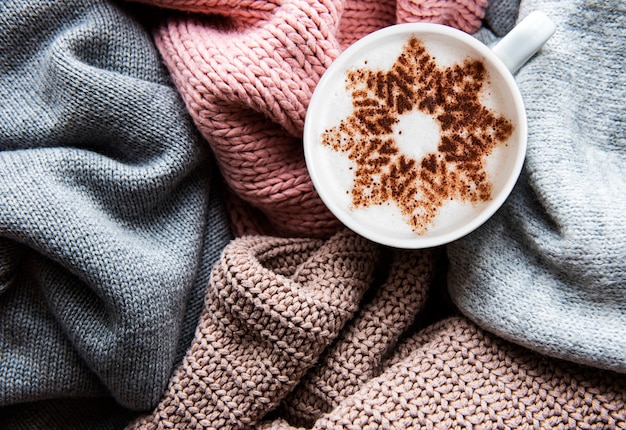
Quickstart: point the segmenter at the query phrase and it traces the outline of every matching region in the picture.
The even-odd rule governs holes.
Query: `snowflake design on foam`
[[[510,120],[493,112],[481,103],[480,94],[488,75],[483,63],[474,59],[467,59],[461,64],[440,68],[419,39],[411,37],[389,71],[384,71],[365,68],[353,69],[347,72],[347,89],[351,94],[354,109],[352,114],[323,134],[322,143],[348,156],[354,163],[351,203],[354,208],[395,203],[415,233],[423,233],[432,222],[438,211],[448,199],[474,203],[491,199],[492,187],[484,166],[486,158],[496,146],[505,143],[511,135],[514,128]],[[415,109],[432,116],[441,129],[437,150],[418,160],[403,154],[398,146],[394,129],[400,116]]]

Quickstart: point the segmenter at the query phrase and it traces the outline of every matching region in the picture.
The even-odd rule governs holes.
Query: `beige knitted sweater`
[[[182,363],[178,366],[159,405],[129,428],[233,429],[238,428],[287,429],[295,427],[345,429],[378,428],[603,428],[626,428],[626,377],[544,357],[494,337],[460,316],[448,316],[434,307],[440,302],[428,300],[437,256],[433,251],[397,251],[379,247],[345,230],[328,240],[249,237],[236,240],[227,247],[213,272],[195,338]],[[424,318],[425,313],[441,318]]]

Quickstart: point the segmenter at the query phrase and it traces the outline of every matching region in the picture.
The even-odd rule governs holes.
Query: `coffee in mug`
[[[402,248],[420,248],[436,246],[457,239],[478,227],[499,208],[511,191],[521,170],[526,150],[526,119],[523,101],[511,74],[536,51],[555,30],[545,15],[534,15],[517,27],[493,51],[466,33],[443,25],[416,23],[392,26],[366,36],[342,53],[321,79],[312,97],[305,123],[304,144],[306,161],[313,183],[324,202],[343,223],[358,233],[379,243]],[[528,38],[519,33],[537,32],[537,25],[544,29],[543,41],[529,46]]]

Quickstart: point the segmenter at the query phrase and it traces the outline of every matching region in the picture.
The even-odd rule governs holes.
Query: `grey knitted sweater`
[[[473,234],[447,248],[451,263],[449,274],[450,295],[463,313],[487,330],[542,353],[589,365],[626,372],[626,108],[626,54],[626,5],[621,1],[561,1],[528,0],[521,3],[520,19],[534,9],[542,9],[557,24],[557,31],[540,53],[519,71],[516,78],[526,104],[529,127],[528,151],[524,171],[516,187],[504,207],[485,225]]]
[[[23,404],[33,420],[48,399],[102,397],[99,408],[117,410],[115,404],[135,410],[151,407],[161,396],[174,365],[181,359],[195,329],[210,268],[230,237],[219,201],[212,193],[212,166],[148,35],[128,14],[107,2],[96,0],[37,2],[12,0],[0,2],[0,407]],[[76,414],[89,409],[80,401]],[[58,403],[53,409],[64,410]]]

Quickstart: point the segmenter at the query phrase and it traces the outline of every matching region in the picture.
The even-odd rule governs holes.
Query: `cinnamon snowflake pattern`
[[[351,203],[354,209],[394,202],[416,235],[425,232],[444,203],[449,200],[475,203],[491,199],[492,187],[485,169],[485,160],[497,145],[505,143],[514,130],[511,121],[482,105],[479,97],[488,76],[482,61],[472,59],[440,69],[421,41],[412,36],[390,70],[352,69],[347,72],[347,89],[352,96],[353,113],[334,127],[323,132],[322,143],[341,153],[345,153],[354,164]],[[415,109],[431,116],[441,129],[437,151],[429,153],[420,160],[409,157],[400,151],[394,130],[400,116]]]

